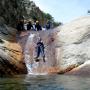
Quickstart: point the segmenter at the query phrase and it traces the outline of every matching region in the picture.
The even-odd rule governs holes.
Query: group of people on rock
[[[36,21],[33,25],[30,20],[28,23],[24,24],[24,22],[25,21],[21,20],[19,22],[18,20],[17,26],[18,27],[16,27],[19,32],[21,31],[30,30],[38,31],[42,30],[42,28],[40,24],[39,25],[39,21]]]
[[[19,32],[28,30],[29,32],[29,30],[38,31],[42,30],[43,28],[40,24],[39,21],[35,21],[32,25],[32,22],[31,21],[27,21],[29,22],[25,24],[24,21],[25,20],[22,20],[18,21],[18,22],[16,27],[18,31]],[[44,30],[47,30],[51,28],[51,22],[49,20],[46,25],[45,24]]]
[[[31,21],[29,21],[26,26],[26,30],[31,30],[38,31],[42,30],[41,26],[39,22],[40,21],[36,21],[33,25],[31,22]]]

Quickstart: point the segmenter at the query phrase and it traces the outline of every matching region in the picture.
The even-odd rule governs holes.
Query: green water
[[[73,76],[57,75],[51,75],[35,76],[25,75],[21,75],[19,76],[12,77],[10,78],[11,77],[7,78],[0,78],[0,90],[90,90],[90,78],[86,77]]]

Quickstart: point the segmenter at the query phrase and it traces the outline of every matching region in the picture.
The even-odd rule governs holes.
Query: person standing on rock
[[[33,26],[30,20],[27,25],[27,30],[29,30],[33,29]]]
[[[38,31],[42,30],[42,28],[40,24],[39,25],[39,21],[36,21],[36,23],[35,27],[36,31]]]
[[[16,28],[17,29],[16,36],[17,41],[18,40],[22,31],[24,30],[24,24],[22,20],[18,20]]]
[[[23,21],[18,21],[16,28],[17,28],[18,32],[20,32],[24,30],[24,26]]]
[[[20,16],[18,20],[16,28],[17,28],[18,32],[24,31],[25,30],[24,25],[24,16]]]
[[[38,41],[36,45],[36,55],[35,60],[38,61],[40,60],[38,59],[40,56],[41,55],[43,59],[44,63],[45,61],[45,56],[44,49],[44,45],[41,38],[39,37]]]
[[[51,28],[51,22],[49,21],[47,21],[46,28],[47,30]]]

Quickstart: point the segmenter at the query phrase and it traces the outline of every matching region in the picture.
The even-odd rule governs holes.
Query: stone
[[[21,49],[19,45],[14,43],[15,44],[8,42],[7,44],[7,40],[4,44],[5,45],[1,45],[0,43],[0,76],[2,76],[7,75],[5,76],[9,75],[22,74],[27,73],[26,67],[24,62],[23,59],[23,55]]]
[[[10,27],[9,27],[2,23],[2,27],[0,24],[0,76],[5,76],[12,75],[23,74],[27,73],[27,70],[25,64],[23,60],[23,54],[22,49],[19,43],[16,42],[16,30]]]
[[[57,47],[56,52],[57,54],[56,55],[59,67],[62,69],[66,69],[71,66],[74,65],[78,66],[81,65],[87,61],[90,60],[90,16],[85,16],[87,17],[81,17],[75,20],[71,21],[71,22],[66,24],[61,27],[59,27],[59,31],[57,35],[55,36],[57,37],[56,40],[57,43],[56,44]]]
[[[90,61],[86,61],[85,63],[81,65],[76,68],[75,68],[70,71],[64,74],[69,75],[76,75],[83,76],[90,77]]]

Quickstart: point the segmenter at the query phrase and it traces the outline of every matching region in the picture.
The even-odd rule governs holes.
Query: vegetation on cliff
[[[24,16],[26,20],[28,19],[35,20],[39,20],[42,25],[47,24],[45,23],[49,20],[53,22],[55,26],[58,26],[60,23],[55,22],[53,17],[51,15],[40,10],[40,8],[36,6],[34,2],[29,0],[0,0],[0,16],[4,18],[6,24],[10,26],[15,26],[16,22],[16,20],[22,16]]]

